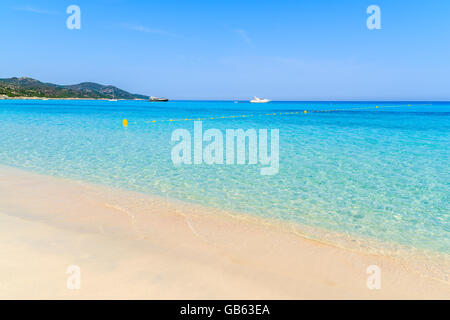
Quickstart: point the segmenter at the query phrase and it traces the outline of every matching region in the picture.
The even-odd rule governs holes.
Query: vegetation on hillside
[[[82,98],[105,99],[148,99],[148,96],[136,94],[133,94],[110,85],[103,85],[91,82],[85,82],[74,85],[58,85],[50,83],[44,83],[34,79],[25,77],[18,78],[14,77],[12,78],[0,79],[0,95],[4,94],[10,97],[30,97],[53,98]]]

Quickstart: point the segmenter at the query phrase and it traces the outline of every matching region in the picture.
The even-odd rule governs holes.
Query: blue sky
[[[47,82],[71,84],[87,81],[111,84],[132,92],[178,99],[248,99],[255,95],[276,100],[450,100],[450,0],[415,1],[389,0],[314,0],[305,1],[265,0],[188,1],[184,0],[144,1],[92,1],[61,1],[2,0],[0,6],[0,38],[3,46],[0,52],[0,77],[27,76]],[[66,8],[74,3],[81,8],[81,30],[69,30],[66,26]],[[368,30],[366,26],[367,6],[377,4],[381,10],[381,30]]]

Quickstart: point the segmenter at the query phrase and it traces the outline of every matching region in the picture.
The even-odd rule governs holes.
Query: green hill
[[[74,85],[58,85],[50,83],[44,83],[34,79],[25,77],[18,78],[16,77],[10,78],[0,79],[0,95],[6,95],[9,97],[25,97],[60,98],[82,98],[105,99],[147,99],[150,97],[143,95],[133,94],[110,85],[103,85],[91,82],[85,82]]]

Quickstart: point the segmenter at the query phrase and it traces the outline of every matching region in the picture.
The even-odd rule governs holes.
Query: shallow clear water
[[[52,175],[79,179],[154,194],[162,195],[224,209],[294,222],[347,234],[353,237],[379,240],[411,247],[450,253],[449,160],[450,132],[450,103],[294,103],[281,103],[257,104],[225,102],[186,102],[150,103],[143,101],[10,101],[0,101],[0,163]],[[276,128],[280,130],[280,171],[276,176],[261,176],[258,165],[186,165],[176,168],[171,161],[171,133],[178,128],[186,128],[193,132],[193,121],[151,123],[160,120],[239,115],[253,113],[252,117],[211,120],[203,121],[203,128],[232,129],[242,128],[269,129]],[[365,107],[369,109],[303,114],[303,110],[354,109]],[[265,116],[271,112],[296,112],[300,114]],[[121,126],[124,118],[129,120],[128,129]]]

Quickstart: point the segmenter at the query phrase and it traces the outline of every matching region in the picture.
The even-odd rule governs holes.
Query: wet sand
[[[450,299],[450,283],[410,271],[405,264],[392,257],[341,248],[333,245],[307,239],[261,219],[245,216],[238,218],[225,212],[172,200],[75,181],[32,173],[0,165],[0,299],[106,299],[351,299]],[[366,268],[371,265],[378,265],[381,271],[381,290],[368,290],[366,283],[367,279]],[[79,266],[81,271],[81,289],[69,290],[66,285],[69,275],[65,272],[70,265]]]

